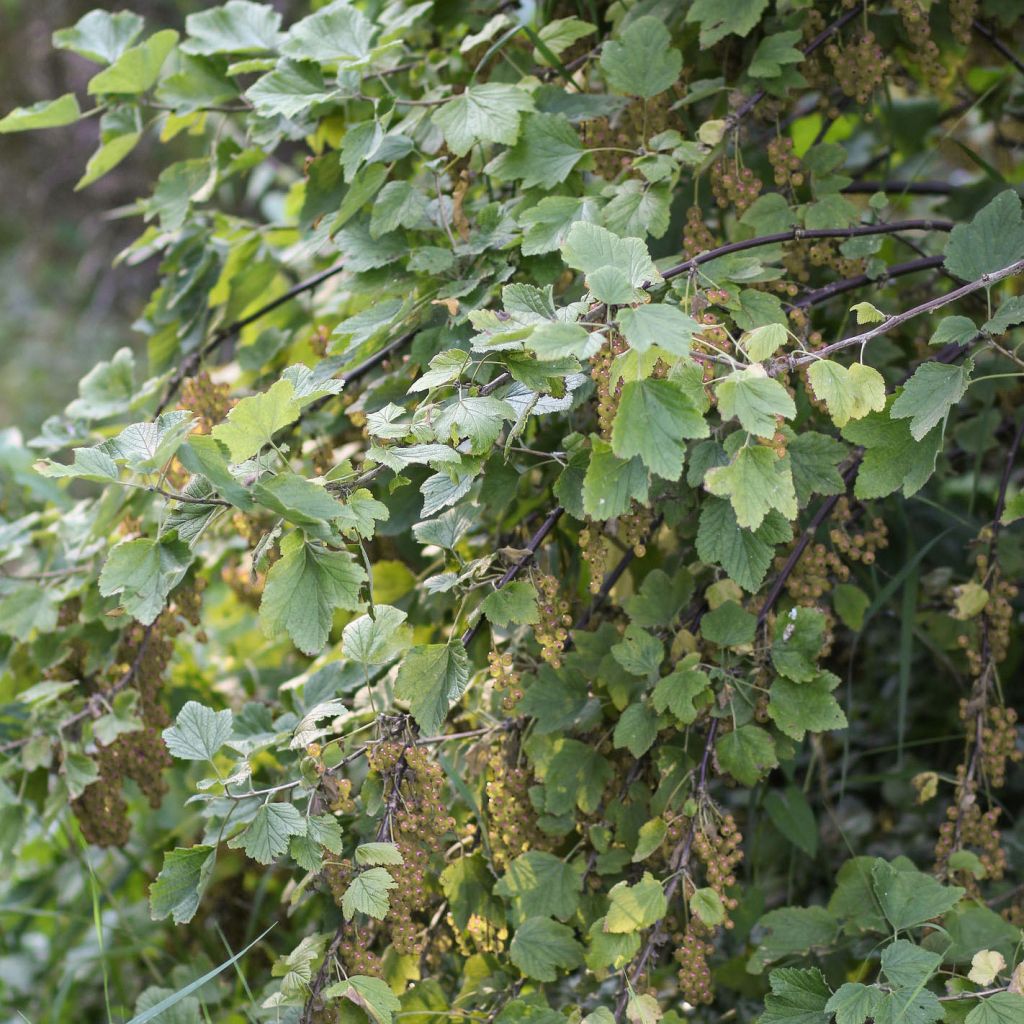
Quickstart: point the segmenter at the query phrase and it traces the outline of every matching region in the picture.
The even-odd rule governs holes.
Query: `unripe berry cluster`
[[[555,669],[561,668],[561,655],[568,639],[568,630],[572,622],[567,601],[559,598],[559,584],[557,579],[548,573],[535,577],[535,584],[539,594],[538,608],[540,620],[535,629],[535,637],[541,648],[541,657]]]
[[[939,48],[933,39],[927,11],[919,0],[894,0],[894,8],[900,16],[914,52],[913,56],[919,64],[922,72],[932,90],[940,90],[945,76],[945,69],[941,61]]]
[[[495,866],[500,869],[524,852],[539,845],[544,839],[536,824],[528,792],[534,780],[529,770],[518,764],[514,739],[504,738],[492,750],[488,759],[488,780],[485,787],[487,816],[489,820],[489,835]]]
[[[642,558],[646,553],[646,542],[651,530],[655,516],[653,510],[634,501],[629,512],[619,517],[618,521],[621,535],[621,539],[625,546],[632,549],[635,557]]]
[[[338,952],[347,973],[383,978],[383,965],[380,956],[370,950],[374,937],[369,929],[354,929],[346,930],[345,936],[339,946]]]
[[[861,106],[866,106],[875,90],[880,86],[886,74],[888,61],[884,52],[873,33],[867,31],[858,41],[841,46],[833,42],[827,46],[825,52],[832,64],[835,79],[845,95],[854,99]]]
[[[742,214],[759,196],[763,188],[763,183],[749,167],[734,168],[724,157],[711,166],[711,186],[716,203],[720,209],[735,208],[737,214]]]
[[[952,33],[958,41],[967,46],[971,42],[973,21],[977,16],[979,4],[977,0],[949,0],[949,13]]]
[[[992,705],[987,708],[984,725],[982,729],[982,742],[981,761],[983,774],[989,786],[999,788],[1005,785],[1007,762],[1020,763],[1024,756],[1024,751],[1018,749],[1018,713],[1014,708]]]
[[[1001,832],[995,827],[1000,814],[1000,808],[992,808],[984,812],[973,795],[950,804],[946,812],[947,820],[941,824],[935,854],[937,870],[949,873],[948,862],[951,855],[958,850],[969,848],[975,852],[984,870],[986,879],[997,880],[1002,878],[1005,872],[1007,861],[1006,853],[1001,846]],[[969,871],[956,872],[958,882],[976,894],[978,890],[977,882]],[[962,765],[958,771],[963,778]]]
[[[861,528],[850,531],[853,515],[849,501],[846,497],[841,497],[837,503],[832,517],[837,525],[831,529],[829,536],[834,548],[849,562],[861,562],[866,565],[874,564],[877,551],[888,548],[888,529],[883,519],[877,516],[872,518],[869,524],[862,523]]]
[[[727,911],[724,925],[728,930],[734,925],[727,912],[736,908],[738,901],[727,895],[726,890],[736,884],[734,869],[743,859],[742,843],[743,837],[732,815],[727,813],[715,830],[698,829],[694,836],[693,849],[704,866],[707,885],[716,891]]]
[[[197,431],[206,435],[216,425],[223,421],[233,405],[230,395],[230,387],[226,384],[214,384],[206,371],[201,371],[193,377],[187,378],[182,384],[178,408],[192,412],[197,418]]]
[[[689,260],[701,253],[716,248],[717,242],[706,223],[703,212],[699,206],[691,205],[687,210],[685,228],[684,226],[682,251]]]
[[[713,1000],[711,973],[707,958],[714,950],[713,944],[707,939],[707,929],[694,917],[689,923],[685,933],[674,954],[675,958],[680,965],[678,976],[680,994],[684,1000],[694,1006],[710,1004]]]
[[[520,673],[514,669],[514,660],[510,651],[501,654],[493,650],[488,655],[489,671],[493,686],[496,690],[505,691],[502,700],[502,706],[505,711],[512,712],[523,697],[523,692],[520,687],[521,679]]]
[[[792,189],[802,186],[805,180],[805,176],[802,169],[802,161],[794,152],[794,144],[792,139],[788,137],[777,137],[768,142],[767,153],[769,162],[773,170],[774,182],[780,188],[788,188]]]
[[[590,359],[591,369],[591,378],[594,383],[597,399],[597,415],[599,434],[606,440],[610,438],[612,427],[617,410],[622,388],[621,379],[612,384],[612,370],[615,357],[628,348],[620,337],[614,337],[604,343],[601,347]]]
[[[609,565],[609,544],[602,532],[602,525],[588,520],[588,525],[579,533],[579,543],[582,554],[589,570],[589,589],[592,594],[598,594]]]

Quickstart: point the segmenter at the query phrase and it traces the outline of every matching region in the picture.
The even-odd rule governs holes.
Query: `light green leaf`
[[[699,712],[696,700],[710,691],[710,680],[704,672],[681,663],[672,673],[658,680],[652,695],[652,702],[659,712],[670,711],[682,725],[688,725],[694,722]]]
[[[412,628],[405,624],[407,613],[390,605],[374,605],[374,617],[362,615],[346,625],[343,631],[342,648],[346,657],[366,665],[380,665],[391,661],[412,645]]]
[[[133,95],[148,91],[156,82],[164,63],[178,41],[178,32],[169,29],[155,33],[143,43],[126,50],[107,68],[95,75],[88,84],[87,90],[90,95]]]
[[[744,429],[760,437],[772,438],[778,429],[777,417],[792,419],[797,413],[791,397],[779,382],[769,377],[762,365],[756,364],[745,369],[734,371],[720,381],[717,389],[718,407],[723,420],[737,418]]]
[[[192,560],[192,555],[188,547],[181,543],[140,538],[120,542],[111,549],[99,578],[98,587],[103,596],[121,595],[121,606],[143,625],[150,625],[164,608],[167,595],[183,578]]]
[[[654,346],[676,356],[684,357],[689,355],[692,335],[701,329],[698,323],[675,306],[667,303],[651,303],[643,305],[624,307],[617,312],[616,319],[621,331],[632,349],[643,354]]]
[[[678,80],[682,67],[682,54],[672,46],[668,30],[660,19],[649,15],[632,20],[619,39],[606,42],[601,53],[600,66],[606,80],[613,91],[620,94],[649,99],[667,90]]]
[[[716,756],[720,766],[743,786],[753,786],[778,764],[774,741],[767,731],[755,725],[748,724],[728,732],[716,741]]]
[[[459,644],[432,644],[414,648],[405,658],[395,680],[395,696],[408,703],[412,714],[420,728],[427,736],[436,733],[443,723],[453,703],[462,696],[469,682],[469,661],[464,648]]]
[[[943,885],[931,875],[912,870],[901,870],[882,860],[876,860],[871,871],[874,892],[885,916],[895,930],[899,931],[916,927],[942,915],[956,905],[965,892],[962,888]]]
[[[575,42],[595,33],[596,29],[594,25],[575,17],[568,17],[555,19],[545,24],[538,33],[547,48],[557,56],[566,50]],[[548,62],[544,54],[536,48],[533,52],[533,59],[535,63],[547,66]]]
[[[577,221],[571,225],[561,249],[563,258],[569,267],[583,272],[595,297],[602,301],[617,301],[613,298],[605,298],[598,287],[595,291],[595,276],[611,267],[631,290],[631,298],[624,301],[640,301],[647,295],[642,286],[660,283],[662,279],[651,259],[646,246],[640,238],[622,238],[601,226],[583,221]]]
[[[808,380],[816,397],[825,402],[833,422],[841,428],[852,420],[861,419],[872,411],[879,412],[884,409],[886,400],[884,379],[873,368],[857,363],[848,368],[831,360],[818,360],[808,368]]]
[[[464,156],[477,142],[491,142],[513,145],[519,137],[521,113],[534,110],[533,100],[529,93],[512,85],[496,83],[488,83],[470,86],[460,95],[450,100],[433,113],[433,121],[442,132],[450,150],[457,156]]]
[[[705,476],[704,485],[710,493],[730,500],[740,528],[758,530],[770,509],[776,509],[788,520],[795,519],[798,511],[789,455],[779,458],[773,449],[758,445],[749,445],[741,448],[729,465],[710,469]]]
[[[949,365],[933,361],[924,362],[920,365],[891,406],[890,414],[893,419],[910,419],[910,432],[915,441],[921,441],[933,428],[942,423],[943,427],[951,409],[959,403],[968,389],[974,366],[973,360],[968,359],[961,365]]]
[[[949,235],[945,251],[945,267],[953,275],[968,281],[975,280],[1024,258],[1024,225],[1020,198],[1013,189],[1007,189],[998,195],[976,214],[969,224],[957,224]]]
[[[271,568],[268,574],[260,607],[260,613],[264,634],[272,640],[287,632],[298,649],[312,656],[320,651],[328,639],[335,609],[359,610],[362,606],[359,591],[366,578],[365,572],[348,552],[334,552],[303,542],[301,534],[291,534],[282,545],[282,556]]]
[[[658,734],[658,716],[644,703],[632,703],[621,713],[613,732],[613,744],[616,749],[628,749],[635,758],[640,758],[653,746]]]
[[[850,311],[855,313],[856,317],[856,323],[859,325],[881,322],[887,319],[887,315],[878,309],[872,304],[866,301],[862,301],[850,307]]]
[[[73,93],[67,93],[54,100],[45,100],[24,108],[15,108],[0,120],[0,134],[65,126],[75,122],[80,118],[81,113],[77,99]]]
[[[825,1008],[832,994],[820,970],[816,969],[779,968],[770,973],[771,994],[764,997],[764,1010],[759,1019],[760,1024],[827,1024],[828,1018]]]
[[[689,900],[689,906],[692,913],[706,926],[713,928],[723,923],[726,916],[725,908],[717,891],[709,886],[694,891]]]
[[[329,493],[324,486],[285,470],[274,477],[257,482],[252,488],[252,495],[259,504],[294,524],[304,528],[313,535],[326,539],[331,533],[327,522],[343,514],[345,506]]]
[[[546,852],[530,850],[509,863],[505,873],[494,886],[494,893],[514,903],[520,920],[549,915],[567,921],[577,910],[583,883],[581,875],[562,859]]]
[[[216,848],[206,845],[200,845],[187,848],[178,848],[165,854],[162,869],[149,890],[151,916],[154,921],[171,916],[175,924],[186,924],[193,918],[197,910],[203,893],[211,877],[216,857]]]
[[[670,225],[672,193],[671,182],[666,181],[655,184],[646,183],[636,179],[628,179],[623,182],[610,187],[605,194],[611,194],[611,198],[604,208],[602,218],[605,225],[609,230],[621,235],[643,237],[648,234],[661,239]]]
[[[538,187],[552,189],[566,179],[586,152],[574,128],[563,115],[549,113],[529,113],[524,120],[518,142],[488,165],[488,171],[500,180],[519,180],[523,189]]]
[[[1009,328],[1024,322],[1024,296],[1011,296],[1002,302],[994,315],[982,325],[982,330],[996,336],[1006,333]],[[973,322],[970,323],[973,329]]]
[[[247,0],[228,0],[226,4],[188,15],[185,23],[188,37],[180,47],[186,53],[204,55],[225,53],[232,54],[253,54],[273,51],[277,45],[281,16],[269,4],[251,2]]]
[[[383,842],[362,843],[357,847],[355,853],[355,862],[362,866],[402,866],[405,862],[395,843]]]
[[[905,420],[891,419],[886,412],[872,413],[857,422],[846,424],[841,435],[850,443],[863,446],[866,450],[858,472],[854,490],[856,497],[863,499],[883,497],[901,488],[905,497],[911,497],[925,484],[932,474],[942,441],[942,428],[938,425],[918,443],[911,434],[909,423]]]
[[[401,1010],[402,1003],[385,980],[376,977],[357,975],[349,975],[345,979],[330,986],[323,992],[324,997],[330,999],[345,999],[361,1009],[377,1024],[392,1024],[394,1014]]]
[[[78,191],[97,181],[121,162],[135,147],[141,137],[141,132],[134,131],[115,136],[103,142],[97,151],[92,155],[87,163],[84,174],[75,185],[74,190]]]
[[[729,34],[734,34],[744,37],[757,25],[768,4],[768,0],[732,0],[727,4],[723,4],[718,0],[695,0],[686,17],[687,23],[699,23],[701,27],[700,32],[700,44],[702,48],[709,48]]]
[[[807,731],[822,732],[845,728],[848,724],[845,714],[831,693],[839,684],[840,678],[829,672],[820,672],[812,681],[797,684],[780,676],[772,683],[768,711],[779,730],[796,741],[802,741]]]
[[[783,345],[787,342],[789,335],[784,325],[772,323],[756,327],[742,336],[740,340],[750,359],[754,361],[761,361],[769,358]]]
[[[281,45],[281,52],[286,56],[298,60],[307,60],[351,66],[365,62],[370,55],[376,29],[362,11],[345,1],[333,3],[293,24]]]
[[[661,883],[649,873],[645,872],[641,881],[631,886],[624,881],[614,885],[608,893],[609,907],[605,920],[604,931],[611,933],[630,933],[651,927],[663,918],[667,912],[667,903]]]
[[[83,377],[78,386],[79,397],[68,405],[66,411],[69,417],[91,419],[102,419],[126,412],[129,408],[135,391],[134,372],[134,356],[130,348],[125,347],[118,350],[109,361],[100,361]]]
[[[788,542],[792,537],[791,524],[778,512],[770,512],[756,531],[740,529],[730,501],[709,499],[702,506],[697,536],[697,552],[703,562],[721,565],[732,579],[751,594],[761,585],[774,556],[775,545]]]
[[[668,827],[664,819],[659,816],[644,823],[639,830],[636,847],[632,859],[633,864],[641,862],[661,848],[668,831]]]
[[[739,647],[753,643],[756,630],[756,617],[744,609],[735,601],[727,600],[703,616],[700,625],[701,636],[710,642],[723,647]]]
[[[212,436],[227,445],[233,461],[237,463],[253,457],[268,443],[276,432],[298,419],[302,408],[295,397],[293,385],[289,380],[278,380],[267,392],[242,399],[229,413],[227,419],[212,430]]]
[[[307,830],[306,821],[299,809],[290,803],[266,803],[261,806],[252,820],[243,831],[228,841],[229,848],[244,850],[249,857],[261,864],[269,864],[288,851],[289,837],[305,835]]]
[[[623,387],[612,430],[612,450],[617,457],[627,460],[637,455],[653,473],[673,481],[681,476],[685,451],[683,439],[707,437],[710,431],[708,425],[699,411],[692,406],[684,392],[668,380],[648,379],[628,382]]]
[[[52,40],[55,48],[70,50],[94,62],[107,64],[113,62],[133,43],[144,27],[143,17],[129,11],[110,12],[100,9],[87,12],[73,27],[54,31]]]
[[[648,472],[639,456],[623,461],[613,453],[611,445],[593,435],[591,455],[583,481],[583,501],[586,515],[597,520],[604,521],[623,514],[629,509],[633,500],[646,504],[648,493]]]
[[[211,760],[229,738],[233,730],[233,714],[229,708],[218,712],[195,701],[188,701],[177,715],[174,726],[166,728],[162,734],[169,752],[178,759],[206,761]]]
[[[537,607],[537,591],[532,583],[525,581],[512,581],[486,595],[481,605],[482,610],[494,624],[504,627],[514,622],[521,625],[538,623],[539,613]]]
[[[575,938],[571,928],[545,917],[536,916],[526,919],[516,930],[509,948],[509,957],[525,976],[543,982],[556,981],[558,969],[570,970],[579,966],[583,961],[583,948]]]
[[[58,624],[59,599],[52,589],[38,585],[17,585],[8,593],[0,592],[0,633],[21,640],[28,639],[36,629],[41,633],[51,632]]]
[[[389,892],[398,885],[391,874],[383,867],[373,867],[359,873],[348,886],[342,900],[342,908],[346,920],[351,920],[356,913],[363,913],[379,920],[383,919],[388,912],[390,904]]]
[[[245,94],[260,114],[267,117],[279,116],[287,118],[296,118],[316,104],[328,101],[335,95],[334,87],[325,83],[320,67],[313,63],[281,59],[273,70],[265,74],[249,87]],[[384,175],[382,168],[379,172],[382,179]]]
[[[832,437],[813,431],[805,430],[795,436],[787,446],[798,504],[805,507],[813,494],[828,495],[841,494],[847,487],[838,466],[846,456],[847,450],[843,444]]]
[[[832,995],[826,1006],[826,1012],[835,1015],[836,1024],[863,1024],[869,1018],[875,1018],[880,1010],[884,995],[876,986],[869,986],[859,983],[845,983]]]
[[[1024,1024],[1024,995],[1008,992],[1000,992],[987,997],[980,1001],[967,1015],[965,1024]]]

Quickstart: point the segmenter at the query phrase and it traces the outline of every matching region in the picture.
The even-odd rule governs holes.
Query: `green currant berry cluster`
[[[383,978],[383,964],[380,956],[369,949],[375,939],[370,929],[351,929],[347,931],[337,951],[347,973]]]
[[[983,811],[973,793],[963,799],[962,781],[958,791],[962,796],[947,808],[945,821],[940,825],[938,841],[935,848],[936,870],[949,875],[955,874],[958,882],[976,895],[978,891],[977,881],[971,872],[966,870],[950,872],[949,859],[958,850],[969,849],[975,852],[984,870],[984,878],[997,881],[1004,876],[1007,863],[1006,853],[1001,844],[1001,832],[995,827],[1001,812],[999,807]],[[964,778],[963,766],[959,767],[959,778]]]
[[[618,522],[621,540],[625,546],[633,550],[635,557],[642,558],[646,553],[646,547],[645,543],[650,533],[655,517],[652,510],[634,501],[629,512],[619,517]]]
[[[197,419],[197,428],[199,433],[208,434],[215,425],[223,421],[232,407],[231,390],[228,384],[214,384],[206,371],[201,371],[193,377],[187,378],[182,384],[178,408],[191,412]]]
[[[492,749],[488,758],[488,778],[485,786],[487,815],[490,823],[489,833],[495,867],[502,869],[512,860],[528,850],[542,844],[543,836],[536,824],[528,791],[535,781],[530,771],[519,763],[517,744],[513,737],[504,737]]]
[[[579,533],[579,544],[581,552],[589,570],[589,589],[592,594],[597,594],[600,590],[603,579],[608,569],[610,558],[610,552],[608,540],[602,533],[602,525],[589,520],[587,526]]]
[[[559,598],[559,581],[551,574],[542,574],[535,577],[535,584],[539,594],[538,608],[540,620],[535,629],[535,637],[541,648],[541,657],[555,669],[561,668],[561,655],[568,639],[568,630],[572,623],[568,601]]]
[[[685,226],[683,231],[682,248],[684,254],[688,259],[692,259],[700,253],[708,251],[716,247],[718,243],[705,222],[704,213],[698,205],[692,205],[687,209]]]
[[[727,912],[723,926],[730,930],[734,925],[728,912],[736,908],[738,901],[727,894],[727,888],[736,885],[735,868],[743,859],[742,843],[743,837],[732,815],[727,813],[714,829],[698,829],[694,835],[693,848],[704,867],[707,885],[717,892]]]
[[[392,943],[396,952],[403,955],[419,955],[423,950],[423,928],[414,919],[414,915],[428,908],[434,893],[430,860],[442,851],[442,838],[455,828],[455,821],[448,812],[444,797],[444,772],[423,747],[407,746],[401,753],[405,767],[399,786],[401,799],[393,818],[394,841],[403,859],[403,868],[395,875],[396,887],[391,893],[391,913],[388,918]]]
[[[803,185],[805,180],[802,161],[794,152],[794,143],[791,138],[778,136],[768,143],[767,152],[768,159],[773,171],[774,183],[780,188],[794,189]]]
[[[951,30],[955,38],[965,46],[970,44],[972,37],[973,23],[978,13],[979,4],[978,0],[949,0],[949,11]]]
[[[503,691],[502,708],[507,712],[513,712],[523,696],[523,692],[520,687],[521,681],[521,675],[514,667],[514,657],[509,651],[501,654],[493,650],[488,655],[489,666],[488,670],[493,686],[496,690]]]
[[[849,500],[845,497],[841,497],[835,507],[832,518],[836,524],[830,531],[829,538],[834,548],[847,561],[853,563],[860,562],[866,566],[874,563],[878,551],[888,547],[888,529],[882,517],[873,517],[869,524],[861,522],[859,530],[852,525],[854,517]]]
[[[1007,763],[1019,763],[1024,757],[1024,751],[1018,749],[1018,713],[1014,708],[997,705],[992,705],[987,708],[981,737],[982,741],[981,760],[983,774],[988,785],[993,788],[1000,788],[1006,784]]]
[[[832,64],[835,80],[844,94],[853,99],[861,106],[866,106],[877,88],[882,84],[887,70],[888,61],[885,53],[872,32],[866,32],[860,39],[845,44],[831,43],[827,46],[825,52]]]
[[[734,168],[727,159],[722,158],[711,166],[711,182],[712,192],[719,208],[724,210],[733,207],[737,214],[742,214],[759,196],[763,188],[763,183],[749,167]]]
[[[707,1005],[713,1001],[713,991],[711,973],[707,958],[714,952],[714,946],[709,940],[708,930],[697,918],[692,918],[688,924],[685,933],[677,939],[678,944],[673,956],[680,965],[678,975],[679,991],[682,998],[692,1006]]]
[[[913,56],[932,90],[941,89],[945,76],[945,68],[941,60],[939,48],[933,39],[927,9],[919,0],[894,0],[894,8],[899,15],[913,51]]]

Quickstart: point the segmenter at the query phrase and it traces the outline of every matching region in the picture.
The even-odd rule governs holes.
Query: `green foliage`
[[[159,162],[126,263],[153,262],[158,283],[136,322],[146,343],[98,364],[34,439],[0,436],[0,866],[10,882],[0,902],[3,1001],[27,1019],[345,1021],[468,1019],[531,1024],[760,1020],[764,1024],[1017,1024],[1021,1021],[1020,782],[1012,682],[1020,675],[1021,363],[1023,232],[1011,113],[1020,106],[1012,5],[717,2],[509,6],[334,2],[283,14],[268,4],[229,0],[157,31],[132,12],[92,11],[53,41],[94,65],[81,90],[5,113],[0,132],[97,126],[81,189],[143,151]]]

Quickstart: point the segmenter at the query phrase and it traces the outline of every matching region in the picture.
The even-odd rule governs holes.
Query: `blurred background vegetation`
[[[125,344],[139,349],[142,339],[130,327],[156,283],[157,260],[135,266],[112,266],[117,254],[142,232],[141,220],[130,215],[135,198],[148,193],[160,167],[145,140],[120,166],[83,192],[73,189],[97,143],[98,123],[90,118],[60,130],[5,135],[0,140],[0,429],[17,426],[27,441],[45,419],[77,394],[77,381],[98,361]],[[54,30],[71,25],[94,6],[120,10],[122,3],[100,4],[95,0],[0,0],[0,113],[74,90],[81,98],[95,66],[69,51],[54,50],[50,40]],[[197,0],[135,0],[130,7],[145,17],[149,27],[180,26],[187,14],[211,5]],[[272,5],[287,15],[296,4],[279,0]]]

